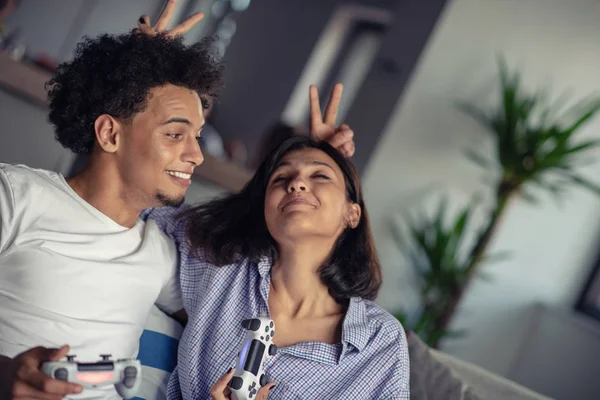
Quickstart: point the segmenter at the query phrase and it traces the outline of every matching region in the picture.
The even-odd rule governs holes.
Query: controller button
[[[267,326],[265,328],[265,332],[269,332],[270,328],[271,327]]]
[[[271,332],[271,338],[273,338],[275,334],[275,332],[273,329]]]
[[[260,384],[261,386],[265,386],[268,382],[268,380],[266,376],[267,375],[262,374],[260,378]]]
[[[241,377],[235,376],[233,376],[229,383],[229,387],[235,390],[239,390],[242,386],[243,384],[243,380]]]
[[[269,341],[270,340],[270,336],[268,334],[266,337],[266,341]]]
[[[136,368],[132,366],[129,366],[124,369],[124,374],[126,378],[136,378],[137,376],[137,370]]]
[[[273,344],[271,344],[269,348],[269,355],[272,356],[276,355],[277,351],[277,346]]]
[[[128,388],[132,388],[134,386],[135,382],[135,377],[125,377],[125,379],[123,381],[123,385]]]
[[[253,331],[257,331],[260,327],[261,324],[259,319],[247,319],[242,321],[242,327],[245,329]]]
[[[272,320],[270,323],[270,327],[273,328],[274,327],[274,323]]]
[[[109,359],[110,359],[112,355],[110,354],[101,354],[100,356],[102,359],[102,361],[109,361]]]
[[[67,381],[68,377],[68,373],[67,369],[63,368],[58,368],[54,373],[54,378],[58,380],[65,381]]]

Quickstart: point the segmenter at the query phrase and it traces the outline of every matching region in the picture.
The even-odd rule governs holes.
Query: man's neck
[[[272,286],[270,291],[269,302],[272,313],[285,315],[291,318],[320,317],[330,316],[341,312],[342,308],[329,294],[327,286],[321,280],[318,270],[329,255],[332,244],[326,244],[321,240],[311,243],[296,243],[288,248],[280,248],[278,258],[273,267],[271,273],[272,278],[271,282]]]
[[[143,208],[127,199],[123,189],[114,182],[119,182],[119,177],[112,173],[110,168],[104,168],[100,171],[92,165],[88,165],[82,172],[75,176],[66,180],[69,186],[84,200],[121,226],[129,228],[134,226]]]

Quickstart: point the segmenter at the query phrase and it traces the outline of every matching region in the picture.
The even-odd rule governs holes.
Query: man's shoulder
[[[0,163],[0,171],[9,181],[12,186],[19,186],[43,183],[44,182],[55,182],[60,176],[58,173],[47,170],[34,168],[20,164],[12,164]]]
[[[55,172],[42,169],[32,168],[28,166],[19,164],[10,164],[0,163],[0,179],[15,198],[16,201],[23,201],[24,198],[33,197],[40,194],[49,188],[55,188],[59,186],[60,175]]]

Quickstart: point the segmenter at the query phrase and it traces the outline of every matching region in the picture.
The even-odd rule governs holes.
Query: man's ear
[[[353,229],[355,229],[358,225],[359,224],[362,212],[361,208],[358,204],[354,203],[349,203],[348,206],[347,214],[346,218],[347,226]]]
[[[116,152],[120,143],[120,136],[123,131],[123,124],[108,114],[101,114],[95,121],[94,125],[96,140],[98,144],[103,151],[110,153]]]

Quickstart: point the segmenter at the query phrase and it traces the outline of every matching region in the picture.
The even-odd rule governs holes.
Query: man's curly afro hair
[[[75,153],[90,154],[95,146],[94,121],[103,113],[127,122],[135,114],[145,109],[148,94],[151,89],[168,84],[184,87],[197,92],[202,100],[204,108],[216,96],[222,85],[223,68],[214,53],[209,39],[190,46],[184,45],[181,38],[175,39],[163,35],[125,34],[116,36],[104,34],[94,39],[86,37],[78,46],[73,60],[60,65],[52,79],[48,82],[50,106],[49,120],[55,127],[55,137],[62,145]]]

